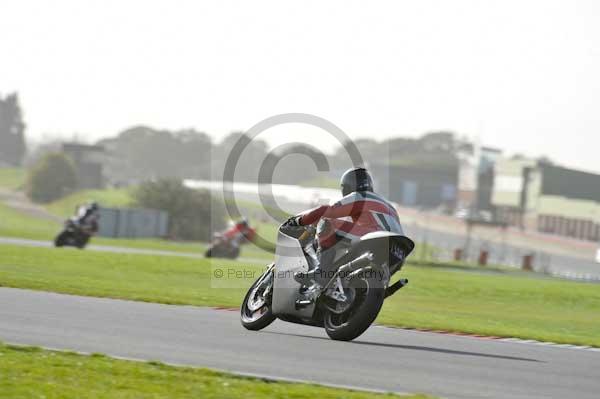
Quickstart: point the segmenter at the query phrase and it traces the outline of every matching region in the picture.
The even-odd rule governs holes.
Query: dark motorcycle
[[[92,222],[89,226],[81,226],[74,218],[66,219],[63,230],[57,235],[54,241],[55,247],[72,246],[81,249],[85,248],[90,239],[98,230],[98,225],[96,221]]]
[[[335,271],[325,287],[316,286],[304,287],[294,280],[294,274],[301,271],[305,272],[315,267],[317,261],[315,251],[309,251],[310,246],[305,245],[313,240],[314,229],[305,227],[289,227],[284,224],[279,229],[277,241],[275,261],[250,288],[243,301],[241,308],[241,323],[248,330],[259,330],[269,325],[277,318],[289,322],[324,327],[329,337],[335,340],[349,341],[361,335],[375,320],[380,310],[385,298],[393,294],[409,282],[404,278],[390,285],[391,276],[400,270],[405,258],[414,250],[414,242],[407,237],[400,234],[384,231],[372,232],[361,237],[358,241],[338,250],[334,261]]]

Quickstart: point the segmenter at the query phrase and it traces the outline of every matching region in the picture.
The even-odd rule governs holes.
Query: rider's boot
[[[307,272],[299,272],[294,274],[294,280],[306,287],[312,286],[313,284],[317,284],[320,288],[325,287],[331,278],[332,278],[335,271],[333,267],[333,263],[335,255],[335,248],[329,248],[324,250],[319,246],[317,253],[318,263],[315,268]]]

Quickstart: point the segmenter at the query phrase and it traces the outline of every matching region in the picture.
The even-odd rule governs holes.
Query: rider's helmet
[[[349,169],[342,175],[340,183],[342,191],[342,195],[345,196],[353,192],[362,191],[373,191],[373,183],[372,179],[370,175],[366,169],[362,167],[355,167],[350,169]]]
[[[248,227],[248,221],[246,217],[243,217],[238,224],[243,227]]]
[[[90,209],[92,211],[96,211],[100,208],[99,207],[98,203],[94,201],[90,201],[88,204],[88,209]]]

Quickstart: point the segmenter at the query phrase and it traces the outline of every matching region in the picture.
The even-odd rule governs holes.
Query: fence
[[[164,237],[167,235],[168,217],[168,213],[163,211],[148,209],[129,209],[107,208],[100,208],[100,218],[98,235],[103,237],[122,238]]]
[[[458,258],[462,261],[474,264],[482,263],[481,260],[485,260],[484,264],[506,266],[523,269],[569,279],[591,281],[600,281],[600,265],[591,259],[580,258],[541,251],[530,248],[509,245],[503,242],[480,239],[474,235],[470,237],[440,232],[424,228],[416,224],[406,226],[407,234],[415,240],[418,244],[412,256],[414,260],[449,262]]]

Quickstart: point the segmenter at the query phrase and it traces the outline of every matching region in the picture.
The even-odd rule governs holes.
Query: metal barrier
[[[464,236],[431,230],[418,225],[415,224],[404,226],[407,234],[418,244],[411,257],[415,260],[425,262],[447,262],[460,261],[476,265],[503,266],[540,273],[573,280],[600,281],[600,265],[592,259],[579,258],[541,251],[525,247],[520,247],[501,242],[494,242],[474,237],[468,238]]]
[[[168,213],[164,211],[150,209],[108,208],[101,208],[100,213],[99,230],[98,235],[103,237],[120,238],[166,237],[168,230]]]

